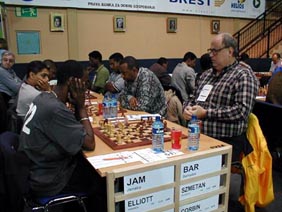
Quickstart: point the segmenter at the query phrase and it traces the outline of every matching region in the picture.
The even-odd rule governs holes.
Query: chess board
[[[138,121],[127,123],[122,126],[118,126],[119,124],[113,124],[109,127],[110,126],[101,126],[93,128],[94,134],[100,138],[100,139],[114,150],[136,147],[146,145],[150,145],[152,142],[152,123],[145,121]],[[170,128],[164,127],[164,142],[171,141]],[[182,134],[182,138],[186,138],[188,137]]]

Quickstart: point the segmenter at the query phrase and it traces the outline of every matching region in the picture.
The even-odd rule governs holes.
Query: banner
[[[91,9],[116,10],[131,11],[153,12],[160,13],[167,13],[188,14],[210,16],[230,17],[239,18],[255,18],[261,14],[265,11],[265,0],[4,0],[5,4],[10,5],[37,6],[60,7],[80,8]]]

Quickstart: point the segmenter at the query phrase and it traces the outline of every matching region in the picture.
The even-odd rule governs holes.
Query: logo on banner
[[[231,4],[231,8],[233,9],[244,10],[245,8],[245,2],[244,4],[245,0],[236,0],[234,3],[234,0]]]
[[[261,0],[253,0],[253,5],[255,8],[259,8],[261,4]]]
[[[226,1],[224,0],[215,0],[214,5],[215,7],[219,7]]]

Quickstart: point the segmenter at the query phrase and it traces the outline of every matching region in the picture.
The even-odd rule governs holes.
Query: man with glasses
[[[15,56],[12,52],[6,51],[5,50],[2,54],[1,64],[0,69],[0,92],[3,96],[6,107],[7,109],[8,107],[8,102],[9,102],[11,98],[16,96],[18,92],[22,82],[20,78],[16,75],[15,71],[12,68],[15,62]]]
[[[211,42],[211,47],[208,51],[212,62],[212,68],[203,73],[199,79],[198,84],[195,90],[193,97],[189,98],[185,105],[183,115],[186,120],[190,120],[193,113],[196,114],[198,118],[202,120],[202,133],[233,145],[233,149],[232,160],[235,161],[239,159],[239,155],[243,150],[246,154],[252,150],[247,139],[246,134],[248,117],[251,112],[255,102],[255,98],[258,92],[259,83],[250,66],[245,63],[236,60],[238,53],[236,40],[229,33],[223,33],[215,36]]]

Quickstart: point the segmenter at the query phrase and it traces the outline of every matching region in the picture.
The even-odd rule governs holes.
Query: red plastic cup
[[[181,149],[181,141],[182,131],[178,129],[172,129],[171,133],[172,147],[174,149]]]
[[[103,104],[102,103],[98,103],[98,115],[102,115],[103,111]]]

